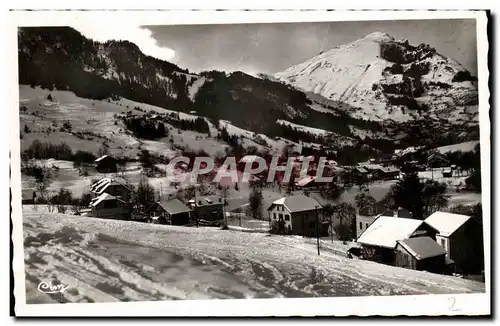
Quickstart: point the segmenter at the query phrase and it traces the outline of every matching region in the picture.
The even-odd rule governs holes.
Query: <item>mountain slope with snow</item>
[[[308,92],[313,92],[331,100],[346,103],[354,107],[350,109],[352,116],[372,120],[381,120],[408,121],[423,115],[436,119],[450,117],[450,111],[459,112],[452,117],[457,121],[473,117],[477,109],[477,87],[472,76],[456,61],[441,55],[428,45],[424,44],[416,46],[410,45],[407,40],[397,40],[385,33],[376,32],[348,44],[336,47],[313,58],[276,74],[275,77]]]

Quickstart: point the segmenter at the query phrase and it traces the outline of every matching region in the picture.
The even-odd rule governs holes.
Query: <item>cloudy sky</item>
[[[114,38],[127,39],[135,43],[146,53],[175,63],[194,72],[213,69],[229,71],[241,70],[253,74],[258,72],[271,73],[280,71],[309,59],[323,50],[326,51],[336,46],[351,42],[375,31],[385,32],[397,39],[408,39],[411,44],[426,43],[436,48],[439,53],[455,59],[473,74],[477,72],[476,28],[474,20],[447,20],[337,22],[272,24],[210,25],[158,26],[145,26],[141,28],[126,26],[117,26],[113,29],[107,28],[107,34],[103,34],[103,29],[99,28],[94,31],[97,36],[93,37],[93,31],[79,30],[85,35],[100,40]]]

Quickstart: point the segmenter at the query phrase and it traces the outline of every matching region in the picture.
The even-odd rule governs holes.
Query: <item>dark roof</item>
[[[368,173],[368,170],[366,168],[362,167],[358,167],[360,166],[356,167],[355,166],[355,170],[356,170],[361,173]]]
[[[412,213],[408,210],[403,208],[399,208],[394,210],[390,209],[386,210],[380,215],[387,216],[392,216],[402,218],[412,218]]]
[[[317,208],[322,210],[322,206],[313,198],[303,195],[296,195],[292,196],[284,197],[273,202],[273,204],[267,210],[271,209],[275,205],[284,205],[291,213],[296,212],[314,210]]]
[[[362,216],[375,216],[380,214],[386,210],[386,206],[378,203],[373,204],[375,205],[369,205],[365,206],[358,210],[358,214]],[[371,210],[371,215],[370,212],[370,208]]]
[[[401,240],[397,241],[399,245],[400,245],[406,250],[415,258],[418,260],[429,258],[446,254],[445,249],[432,239],[429,237],[426,236],[422,237],[418,237]]]
[[[176,214],[183,213],[191,211],[189,207],[188,207],[178,199],[171,199],[173,200],[161,201],[157,202],[157,204],[170,214]]]

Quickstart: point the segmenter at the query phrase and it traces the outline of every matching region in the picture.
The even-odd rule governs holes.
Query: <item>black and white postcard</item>
[[[12,231],[15,308],[17,316],[300,316],[489,315],[490,311],[490,124],[489,115],[487,13],[479,11],[44,11],[12,11],[9,28],[10,68]]]

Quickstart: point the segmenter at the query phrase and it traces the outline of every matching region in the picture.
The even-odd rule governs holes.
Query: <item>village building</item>
[[[448,166],[450,162],[441,155],[436,153],[433,153],[427,157],[427,166],[433,168],[443,168]]]
[[[397,160],[397,157],[393,158],[395,156],[392,154],[382,154],[379,160],[379,163],[383,165],[381,166],[390,166],[393,162]]]
[[[481,223],[470,216],[437,211],[425,219],[425,223],[437,230],[436,240],[438,244],[442,246],[445,250],[449,259],[454,261],[456,272],[473,274],[481,272],[484,267],[484,257],[483,242],[482,227]]]
[[[388,209],[383,205],[377,204],[366,206],[358,210],[356,216],[356,229],[357,231],[356,236],[359,237],[370,225],[377,217],[382,216],[388,216],[412,219],[412,213],[406,209],[402,208],[394,209]]]
[[[325,188],[325,186],[328,184],[324,182],[319,182],[316,180],[316,176],[309,176],[309,175],[295,182],[295,189],[298,190],[317,190]]]
[[[22,205],[34,204],[36,200],[37,196],[35,191],[31,189],[26,189],[22,190]]]
[[[179,225],[185,225],[190,223],[190,219],[191,209],[188,207],[178,199],[170,199],[172,200],[159,201],[154,204],[149,208],[145,212],[148,216],[151,221],[158,224]]]
[[[289,234],[300,235],[311,237],[317,236],[319,228],[319,236],[328,236],[328,224],[323,222],[322,206],[313,198],[303,195],[295,195],[293,196],[283,197],[273,202],[267,210],[271,222],[284,223],[285,232]]]
[[[368,180],[371,176],[370,172],[364,167],[360,166],[356,166],[351,172],[351,176],[353,179],[354,180]]]
[[[195,202],[195,199],[193,199],[188,202],[191,209],[194,213],[197,220],[202,220],[212,222],[216,221],[220,221],[224,219],[223,210],[225,204],[221,196],[212,195],[214,196],[209,196],[197,197]]]
[[[420,220],[399,217],[379,215],[358,238],[357,242],[362,245],[365,258],[374,261],[391,265],[395,265],[395,249],[398,241],[420,236],[428,236],[434,239],[437,231]]]
[[[92,216],[101,218],[116,219],[126,220],[129,219],[131,212],[131,208],[129,204],[123,200],[107,193],[103,193],[97,197],[92,200],[90,204]]]
[[[94,160],[94,165],[97,171],[101,173],[113,173],[117,171],[118,161],[118,160],[108,155],[104,155]]]
[[[395,257],[395,266],[417,270],[423,270],[435,273],[442,273],[446,271],[446,251],[435,241],[431,238],[426,236],[411,238],[397,241]]]
[[[131,196],[132,190],[125,185],[113,179],[109,178],[103,178],[90,186],[90,192],[95,196],[99,196],[105,193],[115,196],[126,202],[129,202]]]
[[[372,176],[373,179],[380,180],[393,180],[398,178],[400,174],[401,173],[399,169],[393,166],[389,166],[385,167],[381,167],[373,171]]]

